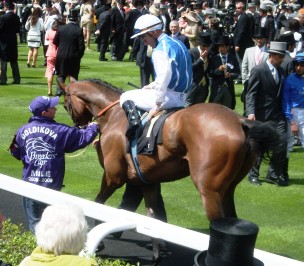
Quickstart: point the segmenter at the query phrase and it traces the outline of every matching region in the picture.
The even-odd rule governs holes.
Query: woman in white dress
[[[87,45],[87,50],[91,50],[90,43],[91,34],[94,26],[93,21],[94,13],[93,0],[84,0],[83,3],[80,8],[80,16],[81,18],[80,25],[83,30],[83,34]]]
[[[26,30],[28,30],[27,41],[29,49],[28,55],[27,64],[28,67],[33,66],[31,67],[36,67],[36,63],[38,55],[38,50],[40,46],[41,42],[41,35],[43,28],[43,19],[38,16],[42,13],[40,8],[33,8],[32,14],[28,19],[25,25]],[[30,65],[31,60],[32,64]]]

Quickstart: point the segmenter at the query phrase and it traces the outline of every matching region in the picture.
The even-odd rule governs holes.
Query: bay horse
[[[127,182],[131,182],[142,189],[147,210],[153,211],[156,205],[155,198],[157,185],[162,182],[168,182],[180,179],[190,175],[201,197],[207,218],[211,221],[221,217],[237,217],[234,202],[234,192],[236,187],[243,179],[252,167],[258,152],[265,152],[278,137],[274,128],[270,125],[256,121],[249,120],[222,105],[207,103],[198,104],[179,110],[166,119],[162,132],[163,144],[157,145],[156,152],[152,155],[138,155],[138,161],[143,175],[150,184],[148,185],[140,181],[132,161],[130,154],[126,152],[126,139],[125,134],[127,127],[127,118],[119,103],[119,98],[123,91],[103,81],[94,79],[78,81],[72,80],[67,86],[58,80],[59,85],[64,93],[64,104],[73,121],[79,125],[86,125],[95,117],[101,131],[100,144],[97,149],[100,163],[104,170],[100,191],[96,198],[97,202],[103,203],[119,188]]]

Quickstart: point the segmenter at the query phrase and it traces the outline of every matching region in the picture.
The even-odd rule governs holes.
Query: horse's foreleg
[[[95,199],[95,203],[96,202],[103,204],[104,204],[109,197],[114,193],[117,188],[118,187],[116,187],[112,185],[107,183],[106,176],[106,171],[104,171],[102,179],[101,186],[100,190]]]
[[[152,218],[156,218],[155,209],[156,211],[157,207],[158,196],[160,192],[160,185],[151,185],[143,188],[143,192],[147,214],[147,216]],[[152,238],[151,241],[152,241],[153,259],[154,263],[156,264],[160,261],[161,257],[159,245],[159,240],[155,238]]]
[[[201,193],[201,196],[205,211],[207,218],[211,221],[218,218],[223,217],[224,217],[224,214],[222,202],[222,193],[215,191],[209,190],[211,191],[205,190]]]
[[[226,217],[237,217],[237,215],[234,200],[234,194],[236,186],[241,182],[248,173],[254,163],[255,157],[250,151],[245,157],[242,166],[236,176],[236,177],[230,185],[225,194],[224,195],[223,201],[223,205],[225,216]]]

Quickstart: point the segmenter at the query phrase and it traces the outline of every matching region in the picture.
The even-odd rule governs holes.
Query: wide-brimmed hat
[[[150,14],[155,16],[159,16],[159,10],[153,3],[149,8],[149,10]]]
[[[230,40],[228,35],[219,35],[216,39],[215,44],[218,45],[223,44],[228,45],[230,44]]]
[[[141,16],[136,20],[134,28],[134,35],[130,37],[133,38],[134,38],[141,35],[146,33],[149,32],[157,30],[161,30],[163,26],[162,23],[162,21],[157,17],[153,15],[149,14],[146,14]]]
[[[190,12],[186,13],[184,17],[185,17],[189,20],[196,23],[199,21],[197,17],[197,13],[196,13],[193,11],[188,11]]]
[[[68,18],[70,21],[74,21],[78,20],[78,14],[79,14],[77,10],[75,9],[71,9],[69,15],[68,14]]]
[[[255,33],[253,37],[256,38],[268,38],[267,32],[265,27],[260,27],[256,33]]]
[[[207,251],[197,253],[194,260],[196,266],[243,266],[247,265],[256,266],[260,266],[264,265],[263,262],[253,257],[255,244],[259,229],[257,225],[251,222],[235,218],[218,218],[220,219],[213,220],[210,225],[210,233],[209,246]]]
[[[286,51],[286,47],[287,43],[285,42],[276,42],[272,41],[274,42],[270,42],[270,48],[266,51],[269,53],[285,55]]]
[[[286,42],[288,46],[290,44],[295,44],[296,42],[294,37],[294,33],[290,31],[288,31],[284,32],[284,33],[280,35],[279,40],[281,42]]]
[[[51,108],[57,106],[59,102],[59,96],[58,96],[51,98],[44,96],[38,96],[31,102],[29,106],[29,110],[36,116],[40,116],[41,115],[43,111],[45,111],[49,108]]]
[[[210,45],[211,43],[211,41],[210,34],[205,32],[203,32],[198,35],[198,39],[197,40],[198,44],[206,45]]]

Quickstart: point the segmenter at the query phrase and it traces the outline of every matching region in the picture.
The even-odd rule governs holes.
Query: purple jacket
[[[98,133],[98,125],[92,124],[84,129],[80,129],[62,124],[60,124],[49,118],[41,116],[34,116],[29,119],[29,123],[21,127],[17,132],[15,141],[11,148],[11,154],[16,158],[24,163],[23,176],[23,180],[35,184],[57,190],[61,190],[65,171],[65,153],[70,153],[85,147],[94,140]]]

